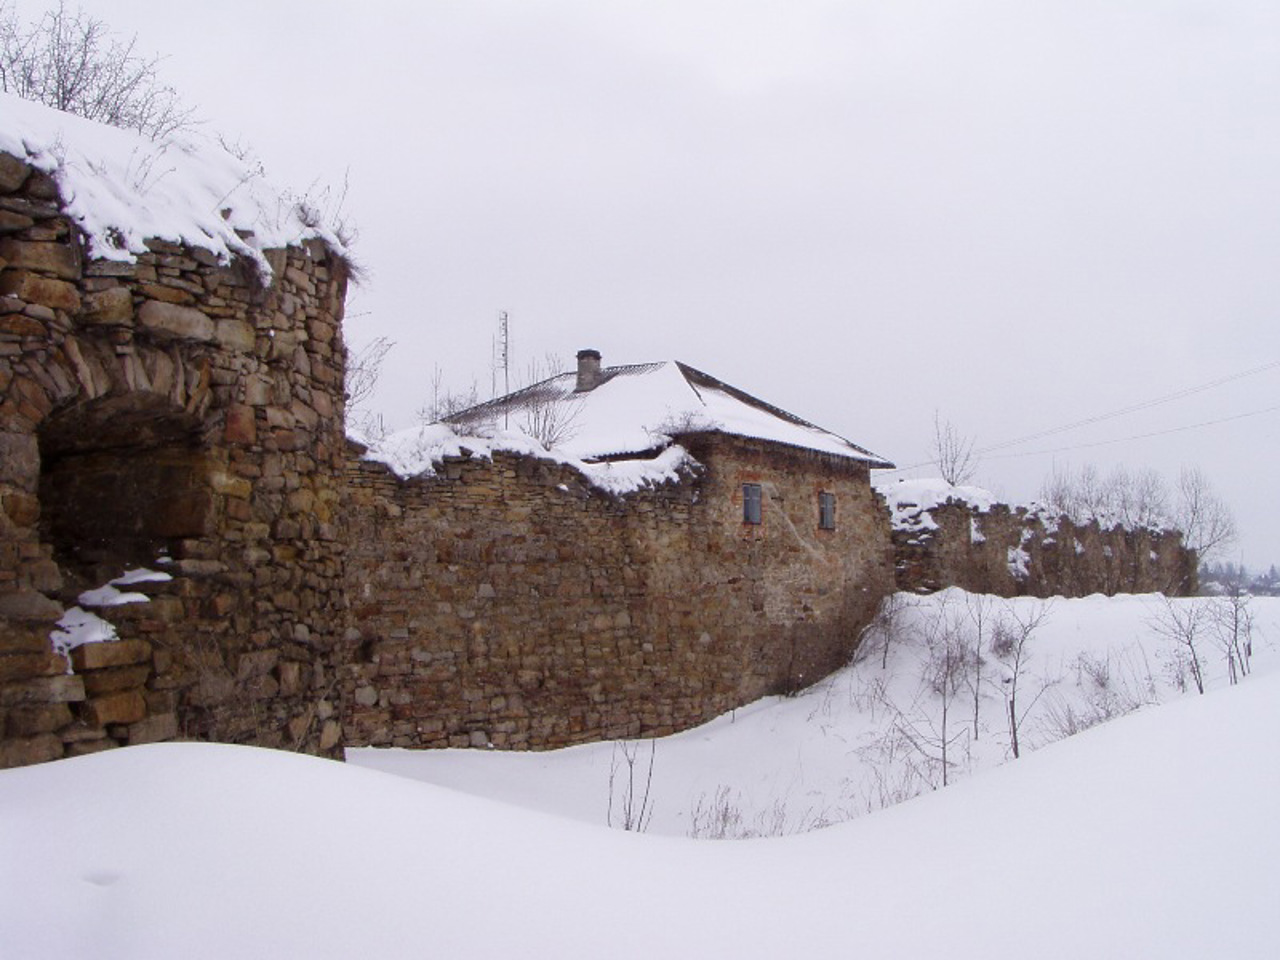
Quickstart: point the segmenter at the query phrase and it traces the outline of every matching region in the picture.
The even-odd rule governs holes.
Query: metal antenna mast
[[[510,394],[510,383],[509,374],[510,352],[509,324],[507,311],[503,310],[499,314],[499,359],[504,377],[504,396]],[[504,429],[509,429],[509,412],[504,405]]]

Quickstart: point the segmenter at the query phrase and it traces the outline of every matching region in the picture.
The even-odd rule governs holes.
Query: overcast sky
[[[395,340],[375,402],[393,427],[411,424],[438,366],[453,389],[488,388],[498,311],[510,312],[514,366],[594,346],[609,364],[679,358],[908,466],[927,459],[935,409],[985,447],[1234,377],[1178,400],[1003,450],[983,461],[976,481],[1012,498],[1032,497],[1053,466],[1202,467],[1235,510],[1243,535],[1231,557],[1256,565],[1280,562],[1280,362],[1280,303],[1280,5],[1273,0],[942,0],[745,2],[558,0],[412,2],[86,0],[84,7],[168,58],[163,71],[214,129],[251,144],[276,182],[296,187],[349,181],[344,210],[357,222],[368,279],[349,302],[348,341],[356,348],[382,334]]]

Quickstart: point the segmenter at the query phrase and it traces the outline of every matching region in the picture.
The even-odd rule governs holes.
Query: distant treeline
[[[1230,562],[1216,562],[1202,565],[1199,571],[1200,593],[1207,595],[1222,595],[1242,592],[1259,596],[1280,596],[1280,569],[1273,563],[1265,573],[1255,573],[1248,570],[1244,565]]]

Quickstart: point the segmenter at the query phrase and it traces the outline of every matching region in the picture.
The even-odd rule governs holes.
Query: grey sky
[[[609,363],[681,358],[905,465],[926,459],[934,408],[985,446],[1157,397],[1280,360],[1280,6],[1269,0],[865,2],[320,2],[220,0],[217,4],[88,0],[85,7],[169,58],[165,74],[216,128],[251,143],[277,183],[351,182],[345,208],[358,222],[369,281],[351,301],[348,340],[356,347],[382,333],[395,339],[377,401],[393,427],[410,424],[438,364],[455,390],[475,380],[486,394],[497,311],[510,311],[515,364],[595,346]],[[1244,532],[1235,556],[1253,565],[1280,561],[1278,410],[1210,427],[1086,449],[984,461],[977,481],[1009,497],[1031,497],[1054,463],[1153,466],[1172,478],[1183,464],[1200,465],[1233,506]],[[1185,399],[1007,451],[1042,451],[1163,431],[1280,405],[1280,366]]]

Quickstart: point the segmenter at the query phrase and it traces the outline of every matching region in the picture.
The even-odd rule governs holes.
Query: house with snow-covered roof
[[[352,475],[348,563],[362,636],[372,655],[360,666],[343,732],[351,745],[551,747],[603,738],[659,735],[693,726],[763,695],[800,689],[846,663],[894,577],[888,513],[870,485],[870,470],[891,465],[877,454],[679,361],[605,367],[597,350],[583,350],[575,369],[450,417],[447,424],[415,428],[367,450]]]
[[[682,362],[671,361],[602,367],[600,352],[588,348],[577,353],[577,371],[559,374],[515,392],[454,414],[445,421],[465,428],[509,428],[521,430],[560,451],[587,462],[648,457],[672,444],[698,435],[719,434],[787,448],[799,454],[847,461],[870,469],[894,466],[888,461],[847,440]]]
[[[841,523],[879,523],[883,512],[869,488],[870,469],[894,467],[891,462],[850,441],[680,361],[669,361],[604,367],[600,352],[588,348],[577,353],[577,369],[545,379],[528,387],[452,415],[445,421],[465,431],[519,430],[561,453],[588,463],[652,460],[676,444],[688,451],[707,473],[723,502],[734,504],[726,523],[739,522],[743,537],[766,538],[774,525],[791,535],[810,534],[819,538],[833,534]]]

